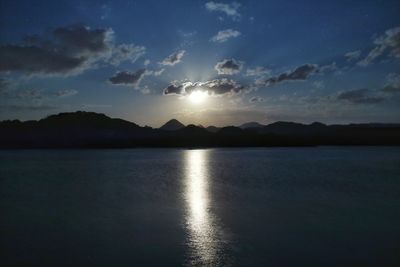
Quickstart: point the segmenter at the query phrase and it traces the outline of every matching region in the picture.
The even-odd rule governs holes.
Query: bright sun
[[[207,91],[203,91],[198,90],[191,92],[191,94],[189,95],[189,99],[192,103],[197,104],[201,103],[206,99],[208,95]]]

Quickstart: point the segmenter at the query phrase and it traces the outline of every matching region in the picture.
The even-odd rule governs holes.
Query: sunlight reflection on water
[[[188,265],[216,266],[222,264],[224,259],[223,244],[228,242],[223,237],[223,233],[214,215],[210,210],[210,204],[211,200],[210,195],[209,181],[208,158],[209,150],[187,150],[185,155],[186,163],[185,172],[186,170],[185,185],[185,199],[187,208],[186,223],[189,234],[187,243],[189,248],[189,254]]]

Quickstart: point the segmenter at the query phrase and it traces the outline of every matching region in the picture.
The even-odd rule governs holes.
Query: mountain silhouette
[[[214,133],[218,132],[220,129],[219,127],[213,126],[209,126],[205,129],[208,131]]]
[[[245,123],[239,126],[239,128],[243,129],[256,128],[260,128],[266,126],[257,122],[248,122],[246,123]]]
[[[175,119],[171,119],[158,129],[170,131],[175,131],[181,129],[185,127],[185,125],[180,122],[179,121]]]
[[[226,147],[259,146],[306,146],[329,145],[400,145],[400,124],[369,123],[341,125],[328,125],[318,122],[307,124],[280,121],[265,126],[242,128],[233,126],[221,127],[210,126],[206,128],[192,124],[185,126],[175,119],[169,121],[157,130],[147,126],[143,127],[126,120],[111,118],[103,114],[91,112],[78,111],[53,115],[37,121],[29,121],[9,120],[0,122],[0,148],[109,148],[142,147]],[[250,123],[246,125],[256,125]]]
[[[39,121],[40,125],[45,125],[49,127],[54,126],[60,127],[64,128],[77,127],[88,129],[126,129],[138,129],[141,127],[134,123],[120,119],[114,119],[110,118],[103,114],[92,112],[77,111],[77,112],[66,113],[62,113],[55,115],[51,115]]]

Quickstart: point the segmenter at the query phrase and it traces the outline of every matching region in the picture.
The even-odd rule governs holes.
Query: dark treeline
[[[148,127],[141,127],[134,123],[119,119],[112,119],[103,114],[79,111],[72,113],[61,113],[57,115],[53,115],[38,121],[6,121],[0,122],[0,148],[117,148],[140,147],[232,147],[255,146],[306,146],[329,145],[400,145],[400,124],[367,124],[327,125],[320,123],[313,123],[308,125],[290,122],[278,122],[267,125],[260,125],[245,128],[231,126],[219,128],[213,126],[205,128],[201,126],[190,125],[185,126],[176,120],[172,120],[159,129]]]

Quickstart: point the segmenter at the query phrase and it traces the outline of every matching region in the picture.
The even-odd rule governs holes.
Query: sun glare
[[[193,91],[189,96],[189,99],[192,103],[197,104],[204,102],[204,101],[207,97],[208,93],[206,91],[202,91],[198,90],[197,91]]]

